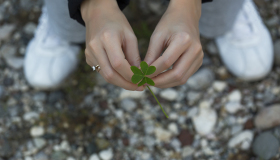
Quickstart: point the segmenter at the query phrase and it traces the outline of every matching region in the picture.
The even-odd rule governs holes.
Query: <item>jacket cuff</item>
[[[84,26],[85,26],[85,23],[82,18],[81,14],[80,7],[83,1],[84,0],[68,0],[68,2],[69,14],[72,19],[74,19]],[[122,10],[128,5],[130,0],[117,0],[117,4],[118,3],[120,9]]]

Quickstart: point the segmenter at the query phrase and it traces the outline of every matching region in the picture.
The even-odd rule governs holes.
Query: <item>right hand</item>
[[[131,77],[134,75],[130,68],[132,64],[137,67],[141,66],[140,65],[141,59],[139,55],[137,39],[129,23],[124,15],[119,8],[116,0],[85,0],[81,6],[81,14],[86,26],[86,46],[85,53],[87,65],[94,66],[98,65],[102,68],[99,72],[106,81],[115,85],[123,88],[127,90],[133,90],[144,91],[144,86],[139,87],[131,82]]]

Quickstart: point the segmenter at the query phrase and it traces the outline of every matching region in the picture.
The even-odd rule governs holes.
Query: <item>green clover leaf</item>
[[[154,81],[150,78],[146,77],[146,75],[150,75],[154,73],[156,71],[156,67],[154,66],[148,66],[148,64],[144,61],[143,60],[140,64],[141,70],[135,66],[131,66],[131,69],[134,74],[131,79],[132,83],[137,84],[138,82],[138,87],[139,87],[147,83],[148,84],[152,86],[156,85],[155,84]],[[147,86],[150,91],[154,97],[161,108],[161,109],[167,118],[168,118],[167,114],[166,114],[158,100],[152,91],[149,86]]]

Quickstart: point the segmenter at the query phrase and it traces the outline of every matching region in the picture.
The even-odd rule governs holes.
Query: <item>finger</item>
[[[151,75],[147,76],[150,78],[154,77],[162,72],[172,66],[175,62],[189,47],[191,43],[190,39],[188,35],[181,34],[175,36],[171,39],[171,43],[170,44],[165,51],[161,57],[160,57],[154,62],[151,65],[156,67],[157,68],[155,72]]]
[[[148,65],[151,65],[161,54],[164,47],[165,39],[165,35],[161,34],[153,34],[150,39],[149,46],[145,57],[144,60]]]
[[[121,47],[122,45],[120,36],[114,33],[105,33],[102,39],[102,42],[108,57],[110,63],[113,69],[117,71],[123,78],[130,82],[131,82],[131,78],[133,75],[133,73],[130,68],[131,67],[127,60],[126,59]]]
[[[130,65],[133,66],[139,67],[140,65],[141,59],[139,54],[137,38],[136,37],[133,33],[129,32],[127,32],[126,34],[125,32],[124,46],[124,48],[123,46],[125,56]]]
[[[185,84],[190,77],[202,66],[199,65],[192,65],[190,69],[185,75],[181,81],[182,82],[175,82],[160,86],[156,86],[159,88],[168,88],[177,86]]]
[[[109,62],[109,60],[104,50],[100,47],[95,47],[94,52],[95,50],[95,55],[92,50],[90,54],[87,50],[86,53],[86,57],[87,63],[91,66],[96,66],[97,64],[99,65],[101,69],[99,72],[101,75],[107,82],[123,88],[129,90],[135,90],[139,87],[137,85],[127,81],[116,72],[111,66]],[[144,90],[144,88],[143,86],[139,88],[140,91]]]
[[[202,62],[203,58],[203,52],[199,50],[198,52],[195,48],[196,47],[192,47],[190,50],[185,53],[177,60],[172,69],[165,72],[153,78],[154,81],[157,86],[160,86],[176,82],[182,83],[183,78],[188,71],[192,69],[196,68],[196,66],[200,66]]]

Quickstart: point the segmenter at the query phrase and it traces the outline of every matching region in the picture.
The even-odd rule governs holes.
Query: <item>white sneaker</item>
[[[58,86],[76,67],[78,62],[77,56],[80,50],[80,47],[71,44],[67,41],[63,40],[53,33],[50,27],[49,28],[48,16],[46,8],[43,8],[43,12],[40,18],[38,27],[35,34],[34,38],[30,41],[27,47],[24,63],[24,73],[27,80],[33,87],[44,89],[54,88]]]
[[[264,25],[252,1],[250,0],[245,0],[243,7],[238,15],[233,27],[231,31],[222,36],[216,38],[215,40],[219,50],[221,58],[224,63],[230,72],[241,79],[250,81],[253,80],[258,80],[266,76],[271,70],[273,62],[273,50],[272,39],[268,30]]]

